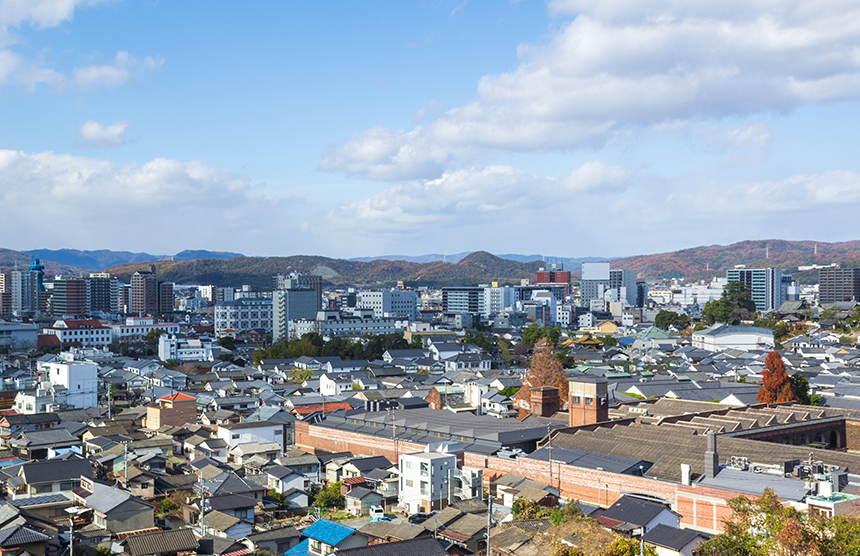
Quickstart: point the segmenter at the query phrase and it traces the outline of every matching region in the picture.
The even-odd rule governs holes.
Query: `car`
[[[371,518],[375,518],[384,516],[384,508],[378,505],[374,505],[370,507],[370,514]]]
[[[431,515],[426,513],[415,513],[409,516],[408,521],[413,524],[420,524],[426,521],[431,518]]]

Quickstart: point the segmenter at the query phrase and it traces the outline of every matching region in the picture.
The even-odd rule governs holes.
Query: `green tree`
[[[512,387],[506,387],[500,390],[499,389],[499,393],[509,398],[513,398],[517,393],[520,389],[519,387],[515,387],[511,386]]]
[[[301,384],[302,383],[313,378],[314,373],[311,369],[296,367],[292,367],[287,374],[290,382],[297,383]]]
[[[236,349],[236,341],[234,337],[228,336],[223,336],[217,340],[217,341],[220,346],[232,351]]]
[[[537,323],[533,323],[523,330],[522,339],[522,343],[530,345],[534,345],[543,337],[542,334],[541,327]]]
[[[809,392],[809,382],[804,376],[798,373],[790,377],[791,388],[799,403],[803,405],[811,405],[811,402]]]
[[[707,303],[702,311],[702,316],[709,325],[718,322],[735,324],[741,320],[747,320],[755,313],[756,307],[752,299],[751,290],[746,284],[739,282],[730,282],[725,287],[721,298]]]
[[[640,556],[640,541],[636,539],[620,538],[613,543],[608,549],[601,554],[601,556]],[[646,556],[658,556],[656,551],[653,547],[645,545],[642,553]]]
[[[523,498],[516,498],[513,503],[511,510],[513,515],[516,520],[538,519],[549,517],[552,509],[540,505],[537,501]]]
[[[688,315],[679,313],[672,311],[661,310],[655,318],[655,324],[659,329],[667,330],[670,326],[674,326],[679,329],[682,329],[688,327],[690,323],[690,319]]]
[[[598,339],[606,347],[612,347],[618,345],[618,340],[612,336],[606,335]]]
[[[156,345],[158,342],[161,335],[167,332],[163,329],[158,328],[150,331],[144,337],[147,344],[152,345]]]
[[[324,508],[343,508],[345,505],[345,500],[340,490],[341,486],[341,482],[330,483],[318,493],[317,493],[314,499],[314,504]]]
[[[583,518],[584,514],[577,504],[573,500],[569,500],[563,507],[552,508],[549,517],[554,526],[557,526],[574,520]]]

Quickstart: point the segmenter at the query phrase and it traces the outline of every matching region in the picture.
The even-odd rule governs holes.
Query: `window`
[[[586,406],[590,406],[593,405],[593,398],[591,397],[585,397],[585,404]]]
[[[405,481],[406,487],[412,488],[414,485],[413,480],[409,479],[406,479]]]
[[[572,396],[571,399],[571,403],[574,404],[578,405],[581,403],[580,398],[579,396]]]
[[[240,435],[238,434],[232,434],[232,439],[239,439]]]
[[[51,492],[52,490],[52,485],[48,484],[50,485],[41,485],[35,486],[34,491],[37,493],[44,493]]]
[[[421,481],[420,484],[420,493],[424,495],[428,494],[428,483],[425,481]]]
[[[60,485],[60,490],[72,490],[74,487],[72,482],[62,482]]]

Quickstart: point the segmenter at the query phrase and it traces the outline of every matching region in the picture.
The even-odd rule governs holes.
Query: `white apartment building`
[[[67,352],[63,352],[60,361],[47,363],[44,374],[41,378],[39,388],[47,390],[52,386],[63,386],[65,390],[65,403],[72,407],[81,409],[98,406],[98,367],[96,363],[74,360],[74,354]]]
[[[198,338],[187,338],[183,335],[169,334],[163,334],[159,337],[158,350],[158,354],[160,361],[166,361],[173,360],[181,362],[192,361],[213,361],[212,344],[212,340],[202,340]]]
[[[229,330],[240,332],[248,331],[254,329],[262,329],[271,334],[273,327],[273,303],[272,298],[258,297],[254,298],[246,297],[220,303],[215,306],[215,334],[219,337],[224,336],[224,331]]]
[[[508,286],[493,286],[484,288],[483,316],[487,318],[491,318],[509,308],[513,307],[517,301],[517,297],[515,288]]]
[[[55,321],[51,327],[45,327],[41,333],[54,335],[58,337],[62,345],[73,344],[78,344],[84,347],[95,346],[106,346],[112,343],[113,339],[113,331],[111,327],[104,325],[99,320],[76,320],[69,319]]]
[[[382,290],[361,292],[357,294],[357,308],[362,309],[368,309],[373,310],[375,318],[390,317],[405,317],[409,319],[414,319],[417,315],[417,293],[413,291],[407,291],[396,289]]]
[[[400,480],[399,503],[409,513],[423,512],[427,513],[445,508],[453,501],[471,498],[481,495],[482,481],[482,471],[478,469],[457,466],[456,452],[462,451],[462,443],[454,442],[447,442],[436,444],[430,444],[424,452],[401,455],[399,460]]]
[[[166,333],[171,334],[175,334],[179,332],[179,325],[174,323],[160,322],[156,322],[154,318],[150,317],[128,317],[124,324],[111,324],[112,336],[113,340],[122,343],[126,343],[143,341],[146,335],[153,330],[161,330]]]
[[[315,332],[326,338],[341,336],[355,337],[367,334],[388,334],[400,332],[397,319],[385,317],[381,318],[375,318],[372,310],[356,310],[351,314],[342,314],[336,310],[318,311],[316,319],[298,319],[289,322],[290,337],[299,338],[308,333]]]

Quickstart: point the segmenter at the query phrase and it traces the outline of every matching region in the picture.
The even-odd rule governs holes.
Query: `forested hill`
[[[190,261],[160,261],[155,263],[160,278],[182,284],[187,283],[210,284],[237,287],[246,284],[260,288],[270,288],[272,275],[296,272],[319,275],[333,285],[381,286],[394,285],[401,280],[410,285],[427,285],[433,287],[457,285],[472,285],[497,281],[503,283],[517,283],[526,278],[534,279],[537,269],[545,264],[539,261],[524,263],[502,259],[485,252],[474,252],[456,263],[436,262],[421,263],[381,260],[366,262],[352,261],[316,256],[266,257],[238,257],[227,260],[201,259]],[[127,282],[135,271],[147,269],[149,263],[116,265],[108,270]]]
[[[805,283],[817,283],[817,271],[798,272],[798,267],[804,265],[839,263],[844,267],[860,267],[860,241],[833,243],[810,241],[758,240],[741,242],[725,246],[711,245],[652,255],[636,256],[612,260],[612,267],[635,270],[640,278],[647,280],[682,277],[686,279],[709,278],[719,275],[725,275],[725,270],[743,264],[750,268],[776,267],[791,274],[797,279]]]

